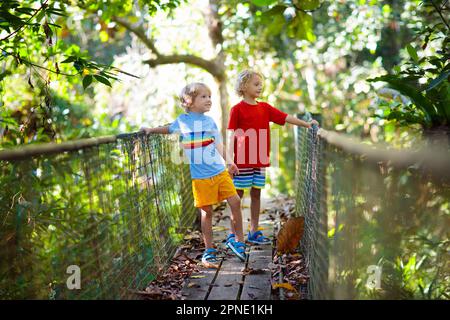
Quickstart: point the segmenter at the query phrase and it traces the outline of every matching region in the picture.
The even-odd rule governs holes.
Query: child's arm
[[[310,122],[309,123],[298,118],[290,115],[289,114],[286,118],[286,122],[292,124],[303,127],[307,128],[311,128],[313,124],[318,126],[320,124],[315,120],[313,120]]]
[[[228,129],[227,132],[227,141],[228,153],[226,153],[230,156],[230,160],[231,162],[234,158],[234,130]]]
[[[226,150],[225,149],[222,142],[217,142],[216,145],[216,149],[217,149],[219,153],[225,161],[228,167],[229,171],[230,174],[234,174],[239,172],[239,171],[236,165],[233,161],[232,159],[233,159],[230,155],[230,153]]]
[[[169,127],[168,125],[166,126],[159,127],[153,128],[149,128],[143,127],[139,130],[144,132],[147,134],[157,133],[164,134],[169,134]]]

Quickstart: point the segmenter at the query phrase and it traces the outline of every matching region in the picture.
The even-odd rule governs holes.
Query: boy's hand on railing
[[[230,172],[231,177],[233,177],[233,175],[238,174],[239,174],[239,170],[235,163],[231,163],[227,165],[228,169],[229,174]]]
[[[152,128],[142,127],[141,126],[140,131],[146,133],[144,134],[149,134],[153,133],[153,132]]]
[[[319,126],[319,125],[318,121],[317,121],[313,119],[314,120],[311,120],[310,124],[310,128],[314,125]]]

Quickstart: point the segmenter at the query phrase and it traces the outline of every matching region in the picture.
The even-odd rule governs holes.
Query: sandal
[[[241,261],[245,262],[246,258],[247,257],[245,252],[246,246],[244,243],[236,241],[235,241],[233,237],[233,240],[228,241],[226,245],[230,248],[233,252]]]
[[[235,241],[235,234],[232,233],[228,234],[228,235],[225,241],[226,244],[231,241],[231,242]]]
[[[212,248],[208,248],[210,249],[205,250],[201,260],[203,266],[207,268],[216,268],[217,270],[219,262],[216,256],[217,252],[217,250]]]
[[[271,243],[271,240],[263,235],[261,231],[257,231],[254,233],[252,234],[249,230],[247,241],[254,244],[267,244]]]

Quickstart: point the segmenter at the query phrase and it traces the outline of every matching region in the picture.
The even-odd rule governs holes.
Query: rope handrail
[[[134,298],[133,290],[142,290],[169,262],[188,228],[193,228],[197,213],[193,203],[189,165],[172,161],[171,155],[181,153],[180,146],[172,136],[160,135],[148,136],[141,132],[132,132],[122,134],[63,142],[28,145],[0,152],[0,169],[0,184],[2,191],[0,198],[0,291],[0,299],[103,299]],[[67,285],[69,275],[66,269],[71,266],[79,267],[77,291]]]
[[[142,132],[132,132],[122,134],[105,136],[88,138],[69,141],[65,141],[60,143],[49,142],[49,143],[32,144],[23,146],[19,146],[10,149],[0,150],[0,160],[6,161],[21,160],[31,157],[50,154],[66,152],[67,151],[73,151],[96,146],[103,144],[111,143],[115,142],[119,139],[127,139],[133,137],[137,137],[143,134]]]
[[[437,144],[421,148],[393,150],[379,144],[368,144],[343,134],[318,128],[314,125],[312,130],[296,129],[296,215],[304,217],[304,233],[300,244],[309,274],[307,289],[309,299],[441,299],[448,296],[448,273],[444,272],[448,247],[448,211],[450,196],[448,185],[450,173],[450,156],[447,145],[439,148]],[[414,265],[414,275],[408,272],[410,265]],[[320,122],[320,115],[316,115],[316,120]],[[420,287],[429,288],[428,293]]]
[[[322,128],[318,130],[318,136],[323,139],[329,144],[350,154],[364,157],[364,160],[374,163],[387,162],[394,167],[406,169],[412,166],[420,165],[420,170],[431,173],[434,177],[450,179],[450,152],[441,149],[428,147],[417,150],[405,149],[399,150],[389,149],[379,146],[365,144],[355,139],[333,131],[329,131]]]

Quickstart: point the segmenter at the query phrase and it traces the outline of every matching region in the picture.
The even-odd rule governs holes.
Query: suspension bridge
[[[187,232],[193,229],[197,216],[193,203],[190,177],[188,165],[173,160],[182,153],[176,137],[132,133],[56,144],[32,145],[0,152],[1,181],[0,208],[0,299],[134,299],[132,291],[144,289],[170,262]],[[449,274],[450,157],[447,149],[395,150],[356,141],[337,133],[324,130],[296,128],[295,177],[295,216],[305,217],[305,231],[299,247],[309,273],[306,291],[307,299],[450,298]],[[198,285],[184,288],[185,299],[238,299],[243,300],[272,299],[269,265],[275,250],[269,245],[263,248],[249,247],[249,257],[244,267],[264,270],[258,274],[243,274],[242,267],[230,258],[224,258],[218,270],[204,272],[196,281]],[[81,269],[81,288],[73,290],[67,287],[71,265]],[[276,235],[278,220],[268,221],[263,213],[261,220],[266,222],[266,233]],[[216,242],[225,236],[216,231]],[[263,206],[269,206],[270,198]]]

